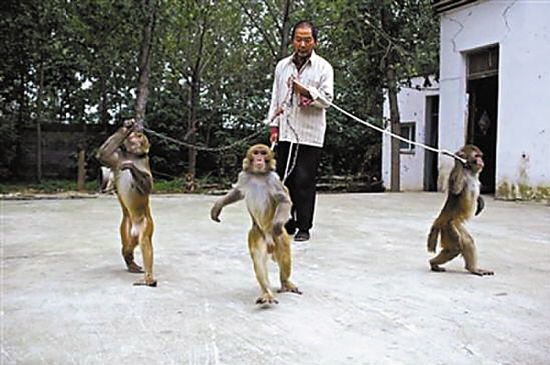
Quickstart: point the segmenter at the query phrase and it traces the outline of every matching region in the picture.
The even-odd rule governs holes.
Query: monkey
[[[289,236],[284,226],[290,217],[291,205],[292,205],[288,191],[275,171],[276,162],[272,152],[267,145],[258,144],[249,148],[243,161],[243,168],[239,175],[236,186],[224,196],[216,201],[211,210],[211,219],[220,223],[219,217],[223,207],[244,199],[253,224],[248,232],[248,246],[254,269],[262,294],[256,301],[256,304],[277,304],[278,302],[271,289],[268,277],[268,255],[272,254],[272,259],[278,264],[281,287],[277,292],[290,292],[298,294],[302,294],[299,288],[290,281],[291,267],[291,255],[289,241]]]
[[[98,150],[96,158],[111,169],[116,193],[122,210],[123,215],[120,230],[122,245],[122,256],[130,273],[144,273],[144,279],[137,281],[133,285],[144,285],[154,287],[158,284],[153,278],[153,255],[152,238],[154,227],[153,219],[151,214],[149,197],[153,187],[153,180],[148,155],[150,144],[146,136],[140,131],[136,131],[137,125],[133,119],[124,121],[123,126],[110,136]],[[134,249],[139,245],[142,253],[144,269],[134,262]]]
[[[187,193],[191,193],[193,192],[195,188],[194,177],[194,173],[192,172],[188,172],[185,176],[184,192]]]
[[[477,252],[473,237],[469,234],[464,225],[467,220],[480,213],[484,206],[484,201],[480,197],[480,186],[479,175],[484,166],[481,150],[473,145],[466,145],[457,152],[457,156],[466,159],[465,164],[457,159],[448,179],[448,191],[445,203],[439,215],[435,220],[428,235],[427,246],[429,252],[435,252],[439,235],[442,249],[439,254],[429,261],[432,271],[441,272],[446,270],[439,266],[451,260],[460,254],[464,257],[466,270],[473,274],[481,276],[495,274],[491,271],[484,270],[477,267]]]

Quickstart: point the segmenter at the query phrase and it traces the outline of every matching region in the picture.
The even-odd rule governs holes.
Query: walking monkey
[[[447,199],[439,215],[434,222],[428,237],[427,246],[429,252],[435,252],[439,236],[441,236],[441,252],[429,261],[431,270],[441,272],[446,270],[439,266],[462,254],[465,261],[465,268],[471,273],[477,275],[493,275],[492,271],[480,269],[477,265],[477,253],[473,237],[469,234],[464,225],[467,220],[480,213],[484,206],[484,202],[480,195],[480,188],[479,175],[484,166],[481,150],[473,145],[466,145],[456,154],[466,160],[464,164],[457,159],[449,177]]]
[[[211,217],[215,222],[220,222],[219,218],[221,211],[225,206],[244,199],[252,221],[252,226],[248,234],[248,244],[257,280],[261,288],[262,294],[256,301],[257,304],[266,304],[278,303],[271,290],[268,275],[268,255],[271,254],[274,261],[278,262],[281,287],[280,292],[288,291],[302,295],[300,290],[289,280],[291,272],[291,257],[288,232],[284,229],[284,225],[290,217],[291,203],[289,195],[275,171],[275,160],[272,152],[266,145],[258,144],[249,148],[243,161],[243,169],[240,173],[236,187],[230,191],[216,202],[211,210]]]

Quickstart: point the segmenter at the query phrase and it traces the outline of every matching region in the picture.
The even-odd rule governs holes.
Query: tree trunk
[[[85,189],[84,190],[85,184],[85,151],[82,145],[78,145],[78,171],[77,184],[77,188],[79,192],[83,192]]]
[[[190,96],[190,111],[188,119],[188,127],[187,136],[186,141],[194,146],[196,142],[196,128],[197,108],[200,86],[199,88],[198,76],[194,76],[192,80]],[[196,170],[196,161],[197,151],[195,147],[190,147],[188,151],[188,174],[194,177]]]
[[[36,178],[38,183],[42,183],[42,141],[41,128],[40,117],[38,117],[37,120],[37,170],[37,174]]]
[[[283,13],[283,22],[281,30],[281,39],[280,60],[288,56],[288,48],[290,41],[289,37],[290,35],[290,20],[289,16],[290,14],[290,8],[293,0],[286,0],[284,4]]]
[[[142,48],[141,50],[139,64],[139,80],[137,92],[137,98],[135,108],[135,118],[139,129],[143,129],[147,101],[148,99],[148,89],[150,77],[150,64],[152,49],[152,42],[156,16],[156,2],[153,0],[152,6],[148,6],[147,0],[142,0],[142,6],[146,11],[150,11],[148,19],[149,21],[144,25],[143,32]]]
[[[37,166],[36,177],[38,183],[42,183],[42,141],[41,124],[41,120],[43,116],[43,112],[42,103],[44,83],[44,67],[41,61],[39,68],[39,87],[37,99],[37,118],[36,116],[37,124],[37,148],[36,152],[37,154]]]
[[[397,95],[397,84],[394,71],[392,67],[389,58],[388,63],[388,67],[386,73],[388,84],[388,91],[390,111],[390,115],[391,131],[393,134],[400,135],[400,120]],[[390,191],[395,192],[400,192],[400,141],[395,138],[391,138],[391,178]]]

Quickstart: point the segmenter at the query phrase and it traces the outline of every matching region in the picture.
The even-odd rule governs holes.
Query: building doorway
[[[425,140],[425,144],[437,149],[439,144],[438,139],[439,100],[439,95],[426,96],[426,103]],[[423,191],[437,191],[438,169],[438,154],[429,150],[425,150],[424,161],[424,168]]]
[[[480,175],[481,193],[495,193],[497,127],[498,105],[498,72],[499,50],[498,45],[473,52],[467,54],[467,76],[468,110],[467,143],[477,145],[484,154],[485,167]]]

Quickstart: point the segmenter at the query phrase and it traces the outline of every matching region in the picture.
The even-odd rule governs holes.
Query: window
[[[408,140],[415,142],[415,122],[406,122],[400,124],[400,133],[402,137]],[[413,153],[415,150],[415,145],[413,144],[407,143],[403,141],[400,141],[400,153]]]
[[[487,48],[469,53],[468,56],[467,66],[468,64],[467,75],[469,80],[473,80],[498,75],[499,53],[499,49],[498,45],[493,47]]]

